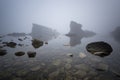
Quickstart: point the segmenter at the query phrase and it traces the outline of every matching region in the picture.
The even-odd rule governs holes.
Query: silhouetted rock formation
[[[120,42],[120,26],[119,26],[111,33],[115,40],[119,42]]]
[[[82,25],[77,23],[73,21],[71,21],[70,26],[70,31],[67,35],[66,33],[66,36],[70,37],[70,45],[73,46],[74,46],[81,43],[81,39],[84,37],[91,37],[95,35],[95,33],[90,31],[80,29],[82,28]]]
[[[48,41],[52,39],[52,38],[57,36],[58,34],[59,33],[54,30],[52,30],[52,29],[41,25],[35,24],[33,24],[32,31],[31,35],[33,39],[37,39],[43,41]]]
[[[102,41],[98,42],[94,42],[90,43],[86,46],[87,51],[95,55],[97,55],[101,57],[107,56],[110,55],[110,54],[113,50],[111,46],[107,43]]]

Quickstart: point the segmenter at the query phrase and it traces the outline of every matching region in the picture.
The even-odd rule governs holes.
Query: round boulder
[[[86,47],[87,51],[95,55],[102,57],[110,55],[110,54],[113,50],[110,44],[109,44],[105,42],[101,41],[99,42],[95,42],[89,43]]]

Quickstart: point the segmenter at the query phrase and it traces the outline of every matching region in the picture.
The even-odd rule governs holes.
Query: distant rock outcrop
[[[25,33],[9,33],[11,34],[7,34],[7,36],[19,37],[22,37],[28,35]]]
[[[114,38],[116,41],[120,42],[120,26],[119,26],[112,32],[111,33],[111,34]]]
[[[82,30],[82,25],[77,23],[73,21],[71,21],[70,26],[70,31],[67,35],[66,33],[66,36],[70,37],[70,45],[73,46],[74,46],[81,43],[81,39],[84,37],[91,37],[95,35],[95,33],[90,31],[84,30]]]
[[[52,30],[52,29],[41,25],[35,24],[33,24],[31,35],[33,39],[37,39],[43,41],[48,41],[52,39],[52,38],[57,36],[58,34],[58,32],[54,30]]]

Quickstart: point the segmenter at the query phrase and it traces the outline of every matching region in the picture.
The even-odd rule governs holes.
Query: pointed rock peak
[[[74,21],[72,21],[71,20],[70,27],[75,27],[73,26],[78,27],[82,27],[82,24],[80,24]]]

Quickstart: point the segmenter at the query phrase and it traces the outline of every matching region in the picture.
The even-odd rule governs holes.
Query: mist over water
[[[0,80],[120,80],[120,53],[119,55],[120,49],[120,21],[120,0],[62,0],[0,0],[0,65]]]
[[[104,34],[110,32],[116,27],[120,25],[120,11],[119,7],[120,1],[118,0],[102,0],[98,1],[94,0],[89,1],[89,0],[48,0],[22,0],[18,1],[14,0],[0,0],[0,23],[0,33],[3,34],[1,33],[7,34],[5,33],[19,32],[23,32],[30,33],[32,29],[32,23],[35,23],[49,27],[53,29],[55,29],[59,32],[63,34],[67,33],[70,29],[69,30],[70,21],[72,21],[72,20],[83,25],[83,29],[92,31],[97,33],[101,33]]]

